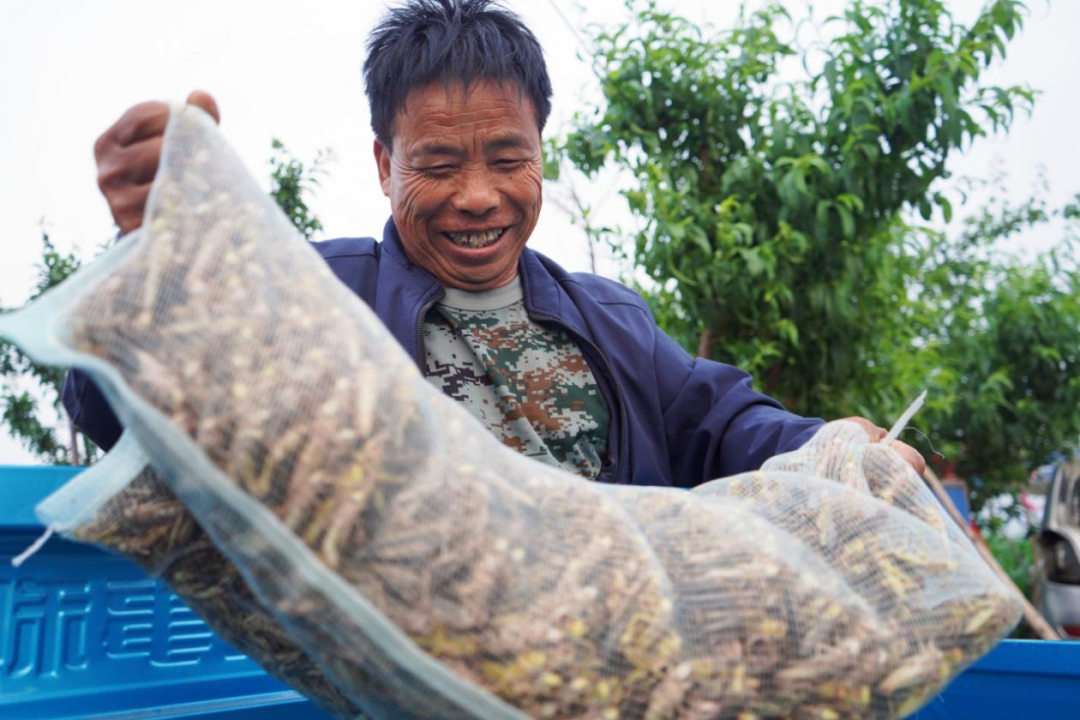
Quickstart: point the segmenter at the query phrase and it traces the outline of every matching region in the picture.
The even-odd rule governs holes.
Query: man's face
[[[542,204],[542,171],[541,140],[532,103],[513,83],[479,82],[465,92],[461,83],[447,88],[439,82],[410,94],[405,108],[395,118],[392,152],[376,141],[375,150],[383,192],[391,201],[393,216],[408,257],[447,286],[476,292],[505,285],[515,277],[520,255],[535,226]]]

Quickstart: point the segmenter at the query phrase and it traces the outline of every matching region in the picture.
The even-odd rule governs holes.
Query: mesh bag
[[[154,577],[160,577],[230,645],[260,662],[265,669],[337,717],[356,717],[361,711],[327,679],[325,675],[268,610],[261,607],[236,567],[216,548],[187,508],[156,475],[127,432],[105,460],[83,472],[38,507],[37,512],[53,531],[60,530],[73,539],[95,544],[126,555]]]
[[[907,464],[852,424],[832,423],[799,452],[773,459],[762,471],[715,481],[692,492],[595,484],[519,456],[503,446],[463,409],[431,387],[369,308],[336,278],[256,184],[201,110],[187,107],[172,114],[143,229],[30,308],[0,319],[0,330],[41,361],[77,365],[94,375],[128,431],[93,476],[85,472],[40,511],[53,528],[130,554],[167,580],[225,637],[338,716],[473,718],[897,717],[913,711],[1018,622],[1021,606],[953,527]]]

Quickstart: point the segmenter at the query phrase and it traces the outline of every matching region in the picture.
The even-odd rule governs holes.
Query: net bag
[[[0,319],[0,330],[40,361],[83,367],[99,383],[127,431],[96,473],[97,486],[80,477],[40,508],[53,528],[130,554],[163,577],[226,638],[338,716],[473,718],[899,717],[916,709],[1017,623],[1021,605],[954,528],[900,457],[849,423],[830,423],[805,447],[752,473],[715,481],[692,492],[593,484],[515,454],[429,384],[370,309],[336,278],[249,175],[205,114],[190,106],[172,112],[143,228],[30,308]]]
[[[92,543],[127,556],[152,576],[162,578],[220,637],[236,649],[256,659],[271,674],[286,683],[336,717],[356,717],[361,712],[327,678],[269,611],[261,607],[236,567],[216,548],[187,508],[155,474],[130,433],[126,433],[104,460],[84,471],[36,509],[39,516],[53,532],[59,530],[72,539]]]

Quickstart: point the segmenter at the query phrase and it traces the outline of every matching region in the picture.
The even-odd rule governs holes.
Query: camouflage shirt
[[[531,321],[525,312],[520,277],[505,287],[477,293],[448,288],[442,301],[429,311],[423,322],[427,379],[475,415],[505,444],[524,455],[593,480],[599,474],[606,449],[609,418],[607,405],[579,347],[564,331],[545,328]]]

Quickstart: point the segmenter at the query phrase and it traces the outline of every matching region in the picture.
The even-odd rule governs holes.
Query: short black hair
[[[390,151],[392,147],[394,117],[405,105],[410,93],[438,81],[448,88],[457,80],[469,89],[476,81],[512,82],[533,102],[538,128],[542,131],[550,111],[552,90],[540,43],[518,16],[491,0],[408,0],[404,5],[390,9],[368,38],[366,58],[363,69],[372,125],[377,140]]]

